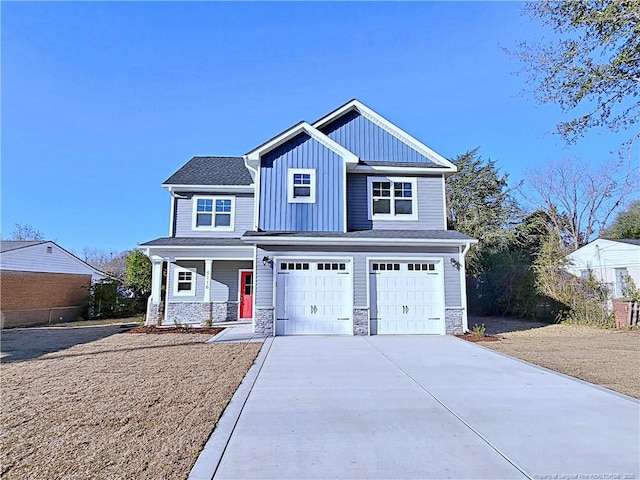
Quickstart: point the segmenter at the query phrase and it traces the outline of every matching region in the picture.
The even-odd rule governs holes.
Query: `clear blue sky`
[[[9,236],[15,223],[32,225],[64,247],[81,253],[83,245],[117,251],[168,234],[169,194],[159,185],[194,155],[241,155],[300,120],[312,121],[355,97],[449,159],[479,145],[482,156],[494,159],[515,185],[528,166],[550,159],[578,156],[586,162],[600,161],[621,143],[620,137],[593,133],[569,150],[550,132],[562,117],[556,106],[537,106],[530,98],[519,96],[525,80],[513,74],[521,66],[502,50],[522,40],[539,38],[545,33],[521,12],[521,3],[186,3],[56,3],[2,3],[2,166],[2,235]]]

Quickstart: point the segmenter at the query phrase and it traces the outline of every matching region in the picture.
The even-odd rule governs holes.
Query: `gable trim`
[[[337,154],[347,163],[358,164],[358,157],[321,132],[305,121],[302,121],[253,150],[244,155],[245,163],[248,169],[259,170],[260,160],[263,155],[280,146],[301,133],[307,133],[310,137]]]
[[[356,109],[360,114],[373,123],[428,158],[435,163],[442,166],[449,172],[456,172],[457,168],[454,164],[433,150],[366,106],[359,101],[354,99],[313,123],[313,127],[319,129],[349,112]]]

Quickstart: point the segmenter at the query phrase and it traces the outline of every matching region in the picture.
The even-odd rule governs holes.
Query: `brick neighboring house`
[[[0,328],[32,325],[73,320],[83,312],[91,283],[108,276],[78,258],[52,241],[2,241],[0,251]]]

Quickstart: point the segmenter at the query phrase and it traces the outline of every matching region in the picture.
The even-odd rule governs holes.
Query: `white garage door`
[[[377,327],[377,334],[445,334],[444,307],[444,287],[441,262],[431,261],[412,261],[408,262],[390,261],[371,261],[370,266],[370,278],[372,321]]]
[[[352,286],[351,263],[343,260],[339,261],[286,261],[282,260],[277,262],[276,297],[276,333],[282,335],[311,334],[352,334]]]

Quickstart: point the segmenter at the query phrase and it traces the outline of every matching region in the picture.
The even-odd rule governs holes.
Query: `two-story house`
[[[465,276],[465,254],[476,240],[446,227],[445,178],[456,171],[456,166],[358,101],[354,99],[311,124],[302,121],[240,157],[194,157],[162,185],[171,194],[169,235],[140,245],[153,262],[152,292],[147,311],[148,324],[196,324],[251,318],[255,332],[271,335],[308,334],[452,334],[467,331]],[[162,294],[163,277],[167,284]]]

